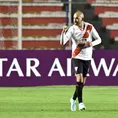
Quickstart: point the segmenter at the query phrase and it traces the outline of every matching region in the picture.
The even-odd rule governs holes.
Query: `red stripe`
[[[88,25],[85,33],[83,37],[84,38],[88,38],[89,37],[89,33],[92,29],[92,26],[90,25]]]

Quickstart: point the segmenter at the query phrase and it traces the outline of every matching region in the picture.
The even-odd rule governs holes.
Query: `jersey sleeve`
[[[72,35],[72,28],[69,28],[66,32],[62,32],[60,38],[60,44],[63,45],[64,45],[71,39]]]
[[[92,46],[95,46],[101,43],[102,40],[101,39],[98,33],[94,27],[93,25],[92,28],[92,35],[95,40],[93,41],[92,42]]]

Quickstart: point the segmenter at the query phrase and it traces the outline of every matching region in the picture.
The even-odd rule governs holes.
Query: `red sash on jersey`
[[[84,39],[89,37],[89,34],[92,29],[92,26],[90,25],[88,25],[86,29],[86,31],[82,38],[84,38]],[[72,54],[72,58],[73,58],[79,54],[81,50],[80,46],[81,44],[81,48],[82,47],[81,43],[79,46],[79,43],[77,47]],[[84,45],[83,46],[84,48]]]

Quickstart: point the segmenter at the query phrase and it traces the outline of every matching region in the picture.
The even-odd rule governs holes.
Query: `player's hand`
[[[87,47],[91,47],[92,45],[92,43],[90,42],[83,42],[85,43],[82,42],[78,44],[77,47],[82,48]]]
[[[68,28],[69,27],[65,25],[64,27],[63,25],[63,31],[61,32],[66,32]]]
[[[91,47],[92,45],[92,43],[90,42],[85,42],[85,47]]]
[[[82,48],[86,47],[85,46],[85,43],[81,42],[77,45],[77,47]]]

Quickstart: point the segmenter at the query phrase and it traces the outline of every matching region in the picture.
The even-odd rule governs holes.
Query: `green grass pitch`
[[[70,104],[69,100],[73,93],[75,89],[75,86],[42,86],[38,87],[0,87],[0,118],[118,118],[118,87],[106,86],[85,86],[83,94],[84,100],[84,102],[87,108],[86,111],[79,111],[78,108],[76,112],[71,112],[70,109]]]

